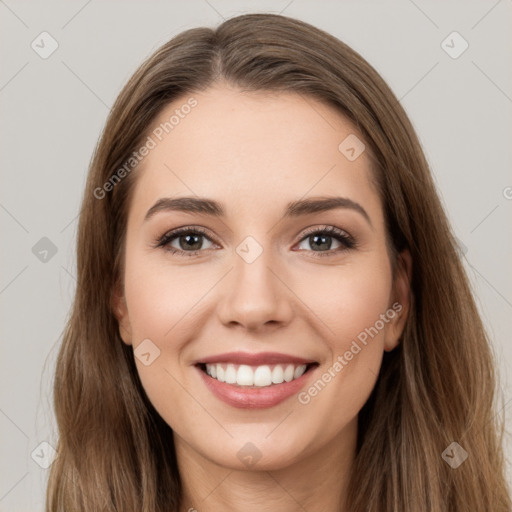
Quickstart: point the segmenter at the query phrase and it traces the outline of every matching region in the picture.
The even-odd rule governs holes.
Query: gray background
[[[337,36],[362,54],[386,79],[409,114],[423,144],[441,196],[458,238],[481,312],[499,357],[505,414],[512,412],[512,348],[509,335],[512,325],[512,232],[510,225],[512,206],[511,145],[512,75],[511,0],[440,2],[413,1],[359,2],[307,1],[245,1],[197,0],[181,3],[90,0],[50,2],[0,0],[0,54],[1,154],[0,223],[2,234],[0,276],[0,296],[2,356],[0,360],[0,511],[42,511],[47,471],[35,462],[47,460],[50,449],[43,442],[56,446],[56,427],[51,406],[51,382],[59,341],[76,285],[74,247],[78,210],[91,154],[114,99],[135,68],[159,46],[182,30],[196,26],[214,26],[224,19],[243,12],[278,12],[307,21]],[[43,60],[30,46],[43,30],[49,32],[59,45],[54,54]],[[440,43],[455,30],[469,43],[469,48],[456,59],[446,53]],[[39,241],[47,236],[58,252],[41,253],[48,241]],[[509,458],[512,453],[511,442],[507,441]],[[460,41],[448,44],[460,49]],[[471,454],[471,446],[463,446]]]

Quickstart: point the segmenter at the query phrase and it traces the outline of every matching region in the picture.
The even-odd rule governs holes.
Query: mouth
[[[274,407],[295,395],[312,380],[316,369],[320,364],[316,361],[288,354],[272,352],[250,353],[241,351],[213,355],[192,363],[205,386],[216,398],[232,407],[248,409],[260,409]]]
[[[318,362],[313,362],[305,364],[292,363],[280,364],[268,364],[260,365],[236,364],[224,362],[218,362],[216,363],[197,363],[195,366],[208,376],[219,382],[228,384],[242,388],[260,388],[273,387],[299,379],[305,374],[318,366]]]

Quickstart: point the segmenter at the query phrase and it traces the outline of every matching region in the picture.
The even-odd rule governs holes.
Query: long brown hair
[[[413,262],[411,289],[412,304],[399,347],[385,354],[376,386],[359,415],[358,447],[346,503],[351,512],[429,511],[433,512],[510,511],[511,503],[505,479],[502,446],[503,425],[497,413],[495,361],[462,264],[455,239],[444,212],[418,139],[401,105],[379,74],[356,52],[331,35],[301,21],[275,14],[248,14],[229,19],[216,28],[194,28],[181,33],[157,50],[134,74],[116,100],[92,159],[80,215],[77,240],[77,287],[73,307],[63,335],[55,373],[54,403],[59,432],[58,455],[50,470],[46,508],[47,512],[111,511],[164,512],[178,511],[182,493],[171,429],[150,404],[138,377],[132,347],[123,344],[111,306],[113,290],[122,279],[127,213],[137,174],[136,168],[109,188],[105,186],[146,138],[150,124],[167,103],[205,89],[220,80],[247,91],[289,91],[326,102],[356,125],[373,155],[373,171],[377,179],[394,256],[405,247],[410,250]],[[455,441],[469,453],[467,458],[456,470],[441,455]]]

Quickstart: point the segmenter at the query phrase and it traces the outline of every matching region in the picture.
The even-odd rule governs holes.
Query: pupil
[[[327,243],[326,240],[331,238],[331,237],[323,235],[314,235],[310,237],[310,243],[312,247],[316,250],[315,247],[318,247],[324,244],[326,249],[330,249],[331,243]],[[317,242],[319,239],[321,243],[317,244]]]

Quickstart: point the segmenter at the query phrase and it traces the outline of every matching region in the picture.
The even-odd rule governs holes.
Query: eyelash
[[[357,243],[355,239],[344,231],[332,226],[326,226],[322,228],[314,228],[304,233],[299,241],[299,243],[311,235],[326,235],[336,239],[345,247],[332,250],[322,251],[308,251],[316,253],[314,257],[319,257],[332,256],[333,254],[357,248]],[[204,229],[197,227],[182,227],[167,233],[156,239],[154,247],[161,247],[172,254],[189,257],[197,255],[205,250],[185,251],[171,247],[167,247],[171,242],[182,234],[192,234],[201,235],[213,242],[207,235]]]

